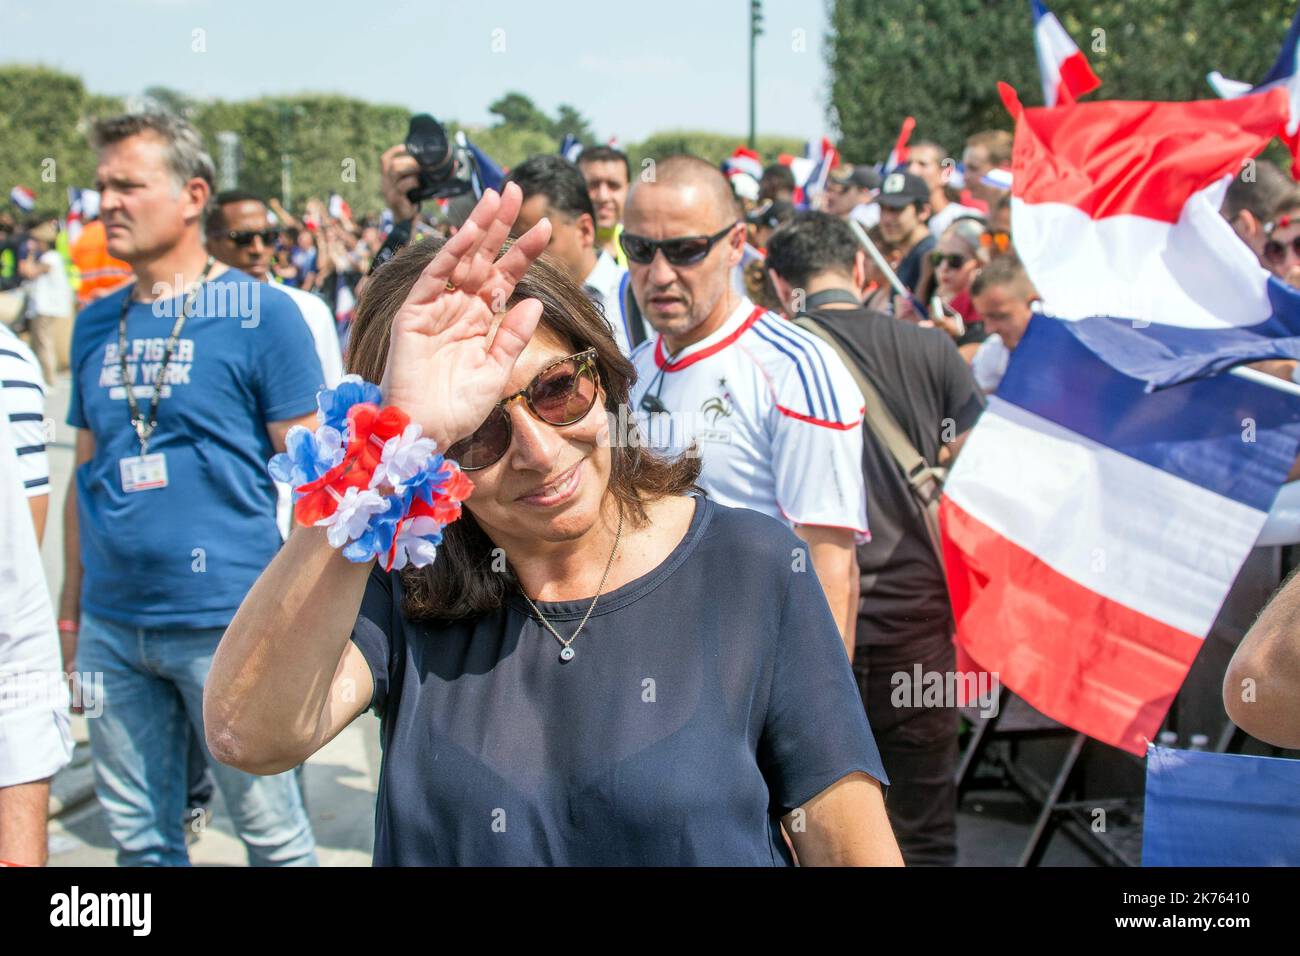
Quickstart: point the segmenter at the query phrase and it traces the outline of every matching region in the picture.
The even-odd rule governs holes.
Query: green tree
[[[215,150],[218,132],[231,131],[239,136],[241,157],[239,186],[269,197],[281,195],[282,153],[290,157],[292,211],[300,211],[307,197],[325,198],[331,193],[339,193],[359,216],[381,209],[379,157],[386,148],[403,140],[410,114],[401,107],[375,104],[333,95],[307,95],[292,97],[269,97],[234,103],[220,101],[198,104],[192,118],[211,150]]]
[[[80,79],[48,68],[16,65],[0,67],[0,158],[0,204],[8,205],[8,195],[13,185],[22,185],[34,191],[37,215],[63,214],[67,207],[66,189],[70,186],[83,187],[93,185],[96,163],[85,137],[86,121],[95,114],[119,111],[122,105],[114,98],[89,95]]]
[[[195,111],[195,103],[191,98],[180,92],[164,86],[149,86],[142,93],[143,98],[152,102],[155,106],[187,119],[192,118]]]
[[[522,131],[534,131],[551,136],[553,124],[549,117],[524,94],[516,92],[508,92],[488,106],[489,112],[499,118],[496,127],[507,127]]]
[[[474,144],[507,170],[533,155],[541,153],[555,153],[558,148],[558,142],[549,132],[506,125],[499,125],[488,128],[465,128],[466,135]]]
[[[1026,106],[1042,103],[1028,2],[1000,0],[832,0],[827,56],[831,75],[830,117],[842,133],[841,146],[850,162],[876,161],[888,154],[904,116],[916,116],[916,138],[936,139],[956,153],[967,135],[986,128],[1012,128],[995,86],[1000,79],[1014,85]],[[1104,85],[1089,98],[1172,100],[1213,98],[1204,75],[1214,68],[1233,78],[1255,81],[1262,77],[1276,56],[1296,7],[1293,0],[1054,0],[1050,5],[1087,57]]]
[[[660,159],[669,155],[684,153],[697,156],[713,163],[720,163],[739,146],[745,145],[745,136],[699,131],[676,130],[653,134],[642,142],[629,145],[627,152],[634,165],[639,166],[641,159]],[[758,136],[757,141],[757,151],[766,163],[775,162],[781,153],[802,154],[804,142],[792,137],[770,136]]]
[[[551,125],[551,136],[558,142],[562,142],[566,135],[572,134],[584,145],[589,145],[595,142],[595,136],[586,118],[574,107],[568,104],[560,104],[557,109],[556,119]]]

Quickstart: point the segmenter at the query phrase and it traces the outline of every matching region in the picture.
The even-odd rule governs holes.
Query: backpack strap
[[[942,568],[944,564],[938,517],[938,508],[946,469],[930,465],[914,446],[856,360],[852,358],[835,335],[806,314],[802,314],[793,321],[826,343],[836,354],[853,377],[865,400],[864,421],[873,433],[886,447],[894,459],[922,513],[933,550]]]

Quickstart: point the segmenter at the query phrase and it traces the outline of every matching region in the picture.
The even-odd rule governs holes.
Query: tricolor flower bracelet
[[[432,565],[445,526],[461,517],[461,504],[473,490],[473,484],[456,463],[437,453],[435,440],[421,436],[421,427],[395,406],[380,407],[380,387],[348,374],[335,389],[318,392],[318,428],[313,431],[298,425],[288,431],[285,452],[273,456],[268,465],[272,477],[293,486],[295,520],[301,525],[325,527],[329,543],[351,561],[361,563],[377,558],[385,570]]]

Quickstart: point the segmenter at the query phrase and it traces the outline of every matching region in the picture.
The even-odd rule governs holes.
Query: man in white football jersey
[[[868,538],[862,465],[863,396],[840,360],[817,338],[733,291],[729,275],[744,253],[745,227],[725,178],[714,166],[693,157],[675,156],[657,162],[653,181],[636,181],[629,196],[620,240],[628,259],[634,296],[643,315],[658,334],[632,352],[638,376],[631,396],[632,410],[652,445],[679,453],[695,443],[702,458],[701,486],[720,504],[760,511],[787,522],[809,546],[810,558],[852,657],[858,598],[855,541]]]

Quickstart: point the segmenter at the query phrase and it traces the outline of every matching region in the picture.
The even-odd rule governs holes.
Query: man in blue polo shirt
[[[66,669],[104,674],[104,711],[89,724],[97,794],[106,813],[120,865],[184,865],[189,862],[182,825],[191,728],[202,742],[202,693],[212,655],[244,595],[281,544],[275,518],[276,491],[264,464],[294,424],[314,424],[315,396],[323,377],[309,331],[289,297],[215,261],[203,247],[201,217],[212,188],[213,166],[197,132],[186,122],[166,114],[135,114],[99,121],[93,132],[109,253],[130,263],[136,280],[124,290],[98,300],[79,315],[72,344],[72,391],[68,420],[76,429],[77,470],[65,507],[65,582],[60,614]],[[252,865],[315,865],[314,840],[293,773],[259,778],[216,763],[207,757]]]

